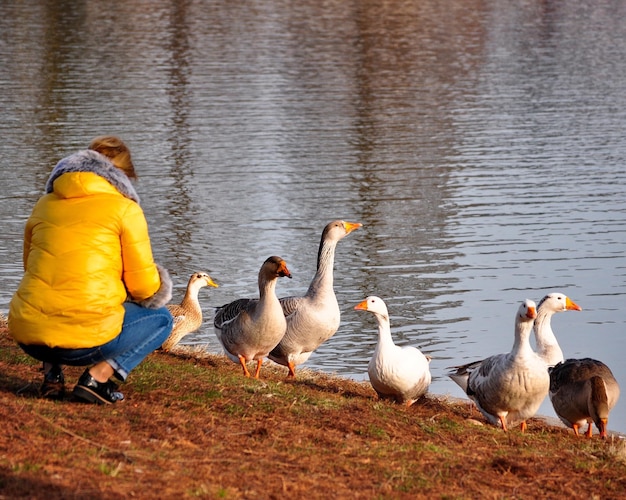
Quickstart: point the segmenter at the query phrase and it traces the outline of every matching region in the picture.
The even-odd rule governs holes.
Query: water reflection
[[[538,300],[549,290],[566,291],[585,310],[553,319],[565,354],[597,356],[615,369],[618,380],[626,380],[618,354],[622,348],[626,201],[622,187],[626,180],[624,128],[626,121],[623,4],[614,2],[433,2],[288,2],[276,0],[252,7],[244,2],[156,1],[121,3],[114,10],[68,1],[0,4],[0,122],[5,179],[0,210],[5,235],[0,241],[0,301],[6,305],[21,276],[22,227],[54,163],[101,133],[118,133],[130,143],[140,176],[137,187],[150,224],[157,260],[170,269],[181,297],[191,271],[206,270],[221,284],[219,289],[200,294],[208,322],[188,341],[218,348],[211,326],[211,308],[239,297],[256,295],[257,270],[266,257],[276,253],[286,259],[295,279],[278,285],[280,295],[303,294],[314,274],[317,248],[323,225],[336,218],[362,222],[365,226],[342,241],[336,251],[335,286],[344,316],[340,330],[305,365],[362,379],[376,339],[375,324],[351,309],[368,294],[381,295],[389,306],[395,342],[416,344],[433,357],[433,391],[461,395],[445,374],[447,366],[510,349],[516,302],[527,297]],[[615,409],[614,428],[624,427],[625,401]]]
[[[167,36],[166,51],[168,58],[164,64],[167,77],[166,92],[169,98],[169,111],[168,122],[166,126],[171,152],[164,163],[171,165],[169,171],[163,177],[173,182],[167,200],[170,211],[169,215],[175,220],[185,220],[187,214],[192,212],[193,197],[187,184],[193,176],[190,116],[192,105],[190,86],[191,69],[191,49],[188,19],[189,2],[177,2],[172,5],[172,10],[169,14],[169,25],[165,32]],[[188,224],[172,225],[172,234],[166,238],[166,243],[171,249],[170,260],[176,269],[184,269],[191,249],[189,245],[198,229]]]

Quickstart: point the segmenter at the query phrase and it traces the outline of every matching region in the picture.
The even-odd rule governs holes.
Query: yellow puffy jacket
[[[154,262],[146,221],[134,188],[127,177],[99,153],[90,150],[79,152],[59,162],[48,179],[47,192],[36,204],[25,227],[23,255],[25,274],[10,303],[9,332],[18,343],[68,348],[94,347],[110,341],[120,333],[124,315],[123,303],[129,298],[147,307],[159,308],[171,300],[171,281],[165,270],[158,267]]]

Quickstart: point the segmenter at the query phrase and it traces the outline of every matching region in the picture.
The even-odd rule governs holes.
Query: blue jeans
[[[172,330],[173,319],[168,309],[164,307],[157,309],[149,309],[141,307],[133,303],[124,303],[125,313],[122,329],[119,335],[107,343],[99,346],[88,348],[69,349],[42,345],[30,345],[20,344],[21,348],[29,355],[43,362],[59,365],[88,366],[104,361],[112,366],[118,379],[125,381],[129,373],[133,369],[149,354],[161,346]]]

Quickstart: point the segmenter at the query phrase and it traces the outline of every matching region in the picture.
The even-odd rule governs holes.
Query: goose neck
[[[538,346],[555,345],[557,341],[551,327],[551,318],[554,313],[547,311],[543,311],[540,309],[534,323],[535,338]]]
[[[261,299],[269,297],[275,296],[275,291],[277,279],[268,280],[261,276],[260,275],[258,284],[259,288],[259,294]]]
[[[390,323],[389,318],[380,314],[376,313],[376,317],[378,322],[378,333],[379,343],[383,343],[383,344],[387,343],[392,342],[390,327]]]
[[[316,273],[309,289],[332,288],[333,284],[333,278],[334,258],[336,246],[336,242],[322,241],[319,248]]]
[[[182,308],[196,306],[196,304],[200,305],[199,304],[198,298],[188,294],[186,294],[180,304]]]
[[[532,322],[522,322],[520,323],[516,323],[515,332],[515,339],[512,351],[514,353],[520,353],[527,352],[532,350],[529,339],[532,328]]]
[[[183,298],[182,303],[193,301],[197,300],[199,289],[198,288],[188,287]]]

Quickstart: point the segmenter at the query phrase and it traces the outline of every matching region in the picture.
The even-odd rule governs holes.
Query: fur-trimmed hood
[[[46,183],[45,192],[51,194],[54,190],[54,181],[63,174],[73,172],[92,172],[102,177],[118,190],[123,196],[134,201],[139,204],[140,200],[136,191],[130,180],[123,171],[115,167],[104,155],[92,150],[84,150],[78,152],[59,161],[51,173]]]

